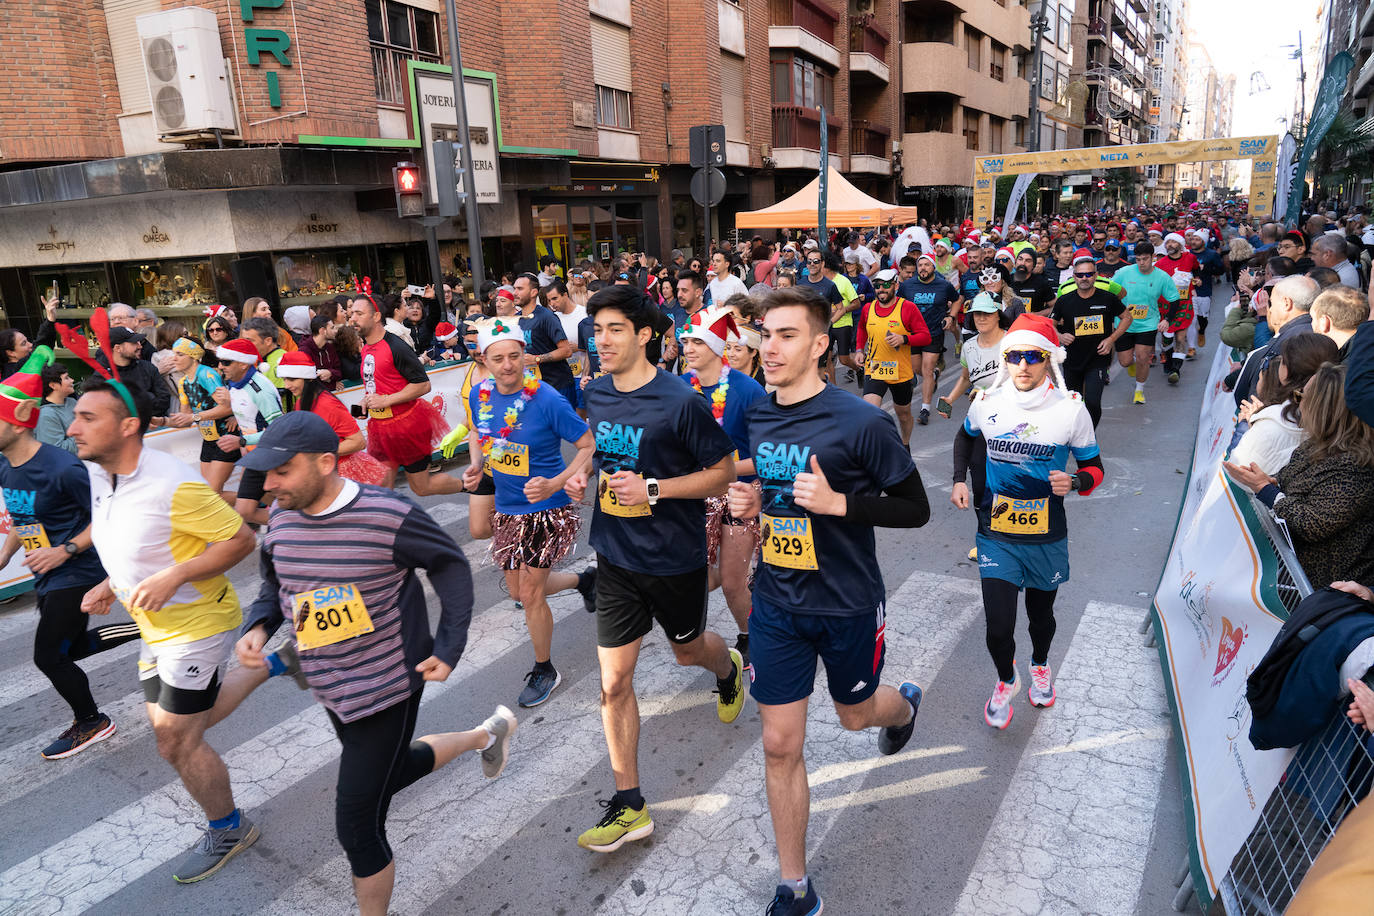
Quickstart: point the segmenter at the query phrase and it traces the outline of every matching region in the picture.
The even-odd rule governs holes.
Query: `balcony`
[[[888,33],[872,23],[870,14],[851,22],[849,37],[849,67],[852,78],[857,77],[861,80],[871,78],[885,85],[890,81],[890,71],[886,62],[886,54],[890,39]]]
[[[840,50],[834,45],[836,20],[833,13],[825,7],[807,0],[770,0],[769,48],[788,48],[800,51],[826,63],[833,68],[839,68],[841,63]]]
[[[814,169],[819,167],[820,133],[819,111],[799,106],[774,106],[772,110],[773,130],[773,144],[772,157],[778,169]],[[842,161],[839,148],[839,125],[828,117],[827,132],[829,136],[828,143],[832,164],[840,170]]]
[[[1357,24],[1356,33],[1357,36],[1369,36],[1374,35],[1374,5],[1367,5]]]
[[[1001,81],[991,78],[989,63],[984,59],[980,72],[969,70],[967,53],[964,48],[941,42],[912,42],[904,45],[902,51],[902,86],[925,92],[943,93],[960,98],[969,106],[1001,118],[1024,115],[1029,86],[1026,80],[1018,77],[1008,77]]]
[[[1110,34],[1110,30],[1107,21],[1101,17],[1090,17],[1088,21],[1088,26],[1087,33],[1090,40],[1095,39],[1103,41],[1108,41]]]
[[[883,175],[891,175],[891,131],[886,126],[872,123],[865,120],[853,120],[850,125],[850,152],[849,171],[853,172]]]
[[[1350,93],[1351,96],[1359,96],[1363,94],[1365,89],[1374,79],[1374,56],[1372,56],[1359,71],[1355,77],[1352,89]]]
[[[948,185],[973,186],[972,158],[975,154],[966,148],[965,138],[960,134],[940,132],[905,133],[902,138],[902,185],[907,186],[931,186]]]

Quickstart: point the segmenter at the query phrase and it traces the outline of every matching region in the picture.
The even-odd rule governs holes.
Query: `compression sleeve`
[[[953,459],[954,463],[953,474],[953,480],[957,483],[966,482],[971,461],[976,441],[976,437],[961,425],[954,439]]]
[[[845,520],[853,523],[888,528],[917,528],[926,524],[931,516],[928,498],[918,470],[913,468],[911,474],[903,480],[885,490],[884,495],[873,496],[848,494]]]
[[[1080,495],[1087,495],[1103,482],[1104,476],[1104,468],[1099,454],[1089,458],[1085,458],[1077,461],[1078,491]]]

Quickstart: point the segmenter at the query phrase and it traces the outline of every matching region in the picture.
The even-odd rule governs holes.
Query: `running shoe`
[[[743,673],[744,666],[743,658],[739,650],[734,648],[727,649],[733,665],[733,672],[726,680],[717,680],[718,705],[717,709],[719,719],[726,724],[732,723],[739,716],[744,704]]]
[[[1132,403],[1138,405],[1144,405],[1146,402],[1146,398],[1144,392],[1140,390],[1134,392]]]
[[[930,411],[926,408],[922,408],[919,414],[918,421],[920,425],[928,425],[930,417]]]
[[[241,812],[239,827],[219,829],[207,827],[196,847],[191,850],[173,872],[174,881],[183,884],[194,883],[211,877],[236,855],[251,846],[260,836],[259,829]]]
[[[269,676],[287,675],[293,678],[299,689],[304,690],[308,689],[308,683],[301,669],[298,651],[294,642],[288,641],[264,657],[269,669]]]
[[[968,552],[967,556],[968,560],[977,562],[978,558],[978,550],[976,546],[973,546]]]
[[[637,811],[627,806],[616,796],[608,801],[604,800],[597,802],[606,808],[605,813],[597,823],[579,836],[578,845],[583,848],[602,853],[614,852],[626,842],[643,839],[653,833],[654,825],[646,806]]]
[[[542,669],[536,667],[527,674],[525,679],[527,685],[522,691],[518,699],[518,706],[525,708],[535,707],[545,702],[554,690],[561,682],[561,674],[555,669]]]
[[[922,689],[913,682],[904,682],[900,687],[900,693],[912,707],[912,718],[906,725],[883,728],[879,734],[878,744],[880,752],[884,755],[891,755],[901,751],[908,742],[914,731],[914,727],[923,695]]]
[[[1196,348],[1189,348],[1186,353],[1186,357],[1188,360],[1192,360],[1196,358]]]
[[[1028,690],[1028,698],[1031,705],[1040,708],[1047,708],[1054,705],[1057,697],[1053,684],[1052,668],[1048,665],[1037,665],[1031,664],[1030,669],[1031,684]]]
[[[1014,714],[1012,701],[1019,692],[1021,686],[1019,671],[1015,674],[1013,682],[1009,684],[999,679],[990,698],[985,705],[984,715],[986,723],[990,726],[1000,729],[1008,728]]]
[[[1127,366],[1127,372],[1130,377],[1135,378],[1136,376],[1136,368],[1134,362],[1133,362]]]
[[[1200,330],[1197,336],[1197,344],[1198,348],[1205,348],[1206,344],[1206,337],[1205,332]]]
[[[792,887],[778,884],[774,898],[765,911],[765,916],[819,916],[823,911],[823,903],[817,894],[812,880],[808,879],[807,894],[798,900]]]
[[[62,759],[76,755],[89,746],[104,740],[115,734],[116,728],[112,721],[104,714],[98,714],[95,718],[83,721],[75,721],[41,752],[41,756],[50,760]]]
[[[1174,385],[1178,384],[1180,378],[1180,374],[1176,369],[1167,373],[1167,380],[1169,384]]]
[[[576,590],[581,594],[584,602],[584,609],[589,613],[596,613],[596,587],[597,567],[589,566],[578,574]]]
[[[494,779],[502,773],[508,761],[510,741],[518,726],[517,720],[513,712],[503,705],[498,705],[495,711],[483,724],[482,728],[495,736],[495,743],[480,752],[482,769],[485,777]]]

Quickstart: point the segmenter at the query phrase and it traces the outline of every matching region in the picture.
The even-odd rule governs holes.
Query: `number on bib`
[[[888,382],[898,380],[898,363],[894,360],[885,360],[883,361],[871,361],[866,368],[867,375],[875,380]]]
[[[14,529],[21,542],[26,553],[39,549],[45,549],[51,546],[44,527],[41,523],[34,523],[23,525],[16,525]]]
[[[991,514],[990,525],[991,529],[996,532],[1015,535],[1043,535],[1049,532],[1048,509],[1048,498],[1026,499],[1017,499],[997,494],[994,498]]]
[[[604,471],[600,471],[598,479],[598,500],[601,511],[608,515],[625,518],[647,517],[652,515],[651,507],[646,503],[628,506],[621,503],[614,492],[610,487],[610,475]]]
[[[293,615],[297,645],[301,650],[313,649],[334,644],[358,636],[373,632],[374,626],[358,589],[354,583],[313,589],[293,596]]]
[[[1149,314],[1149,306],[1133,306],[1130,311],[1132,319],[1137,321],[1146,319]]]
[[[795,569],[817,571],[818,566],[810,517],[776,517],[762,515],[763,546],[763,560],[773,566]]]
[[[1074,326],[1074,336],[1100,335],[1104,333],[1104,316],[1100,315],[1092,316],[1076,316]]]
[[[490,459],[490,467],[494,470],[511,476],[528,477],[530,473],[529,468],[528,444],[507,442],[502,448],[499,455],[494,447]]]
[[[214,421],[209,420],[201,420],[198,425],[200,434],[203,440],[209,442],[217,441],[220,437]]]
[[[389,419],[393,417],[393,413],[391,407],[376,409],[368,409],[368,419]]]

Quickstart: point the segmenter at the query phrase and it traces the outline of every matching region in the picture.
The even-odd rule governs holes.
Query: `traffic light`
[[[1106,183],[1105,178],[1099,178],[1095,180],[1095,185],[1098,190],[1105,189]]]
[[[419,167],[414,162],[402,162],[393,167],[393,182],[398,216],[402,218],[416,218],[425,216],[424,190]]]

